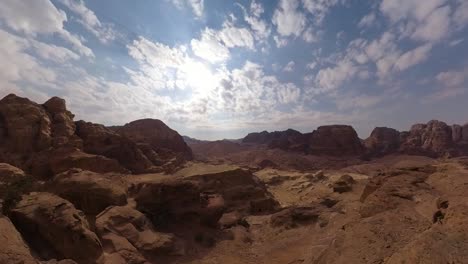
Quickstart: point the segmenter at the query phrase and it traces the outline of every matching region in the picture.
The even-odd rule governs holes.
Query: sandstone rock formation
[[[367,150],[371,155],[376,156],[382,156],[386,154],[393,153],[397,151],[400,145],[400,132],[394,129],[385,127],[376,127],[371,133],[371,135],[366,139],[364,143]]]
[[[364,152],[364,148],[356,132],[351,126],[341,125],[331,125],[329,126],[321,126],[311,133],[306,135],[308,139],[308,145],[309,143],[308,152],[309,154],[318,155],[344,156],[359,155]]]
[[[102,255],[102,246],[96,235],[90,231],[88,223],[83,216],[83,213],[75,209],[73,205],[67,201],[57,196],[47,193],[33,193],[23,196],[21,200],[11,212],[11,218],[13,222],[35,252],[43,259],[62,259],[67,258],[72,259],[80,263],[93,263]]]
[[[276,148],[293,151],[303,152],[306,150],[305,139],[303,134],[293,129],[289,129],[284,131],[277,131],[269,133],[270,132],[265,131],[258,133],[251,133],[246,136],[242,141],[244,143],[267,144],[271,148]]]
[[[57,175],[53,179],[50,188],[57,195],[73,203],[75,207],[81,210],[88,215],[97,215],[107,207],[113,205],[125,205],[127,202],[127,184],[120,174],[100,174],[88,171],[84,171],[80,169],[73,169]]]
[[[128,206],[114,206],[107,209],[97,216],[96,223],[97,232],[103,243],[105,252],[110,255],[106,258],[112,259],[111,263],[147,263],[145,256],[170,254],[174,254],[177,249],[175,238],[172,234],[160,233],[155,231],[149,219],[140,212]]]
[[[119,172],[126,173],[130,170],[134,173],[155,172],[173,170],[192,157],[191,151],[177,132],[171,129],[159,120],[141,120],[133,122],[117,129],[121,134],[98,124],[87,123],[83,121],[73,122],[74,115],[67,110],[65,100],[57,97],[53,97],[42,105],[33,102],[27,99],[11,94],[0,100],[0,162],[5,162],[18,167],[38,177],[46,179],[56,174],[75,167],[98,172]]]
[[[143,119],[141,120],[133,121],[117,129],[116,129],[118,133],[130,139],[139,144],[148,145],[165,159],[169,155],[176,154],[186,161],[192,159],[192,152],[183,139],[178,133],[170,128],[161,121],[154,119]]]
[[[137,144],[128,138],[124,137],[109,129],[102,125],[81,121],[76,122],[76,134],[83,139],[84,145],[84,151],[90,153],[104,156],[116,160],[126,168],[136,173],[146,172],[154,165],[143,153],[138,147]]]
[[[11,222],[7,217],[0,215],[0,254],[0,263],[14,263],[33,264],[37,264],[37,262],[32,256],[30,250],[28,246],[23,239],[20,234],[15,228]]]
[[[9,164],[4,163],[0,163],[0,185],[4,184],[8,184],[16,179],[26,176],[25,175],[24,171]]]
[[[438,155],[446,153],[453,149],[452,132],[451,128],[443,122],[435,120],[433,120],[425,124],[417,124],[412,126],[405,140],[401,146],[401,151],[407,153],[425,153],[434,155]]]

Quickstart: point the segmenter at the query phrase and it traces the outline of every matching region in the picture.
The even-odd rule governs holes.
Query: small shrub
[[[3,188],[0,199],[3,199],[2,206],[2,213],[7,216],[13,208],[14,208],[21,198],[22,194],[28,194],[36,189],[35,181],[33,177],[29,176],[25,176],[17,179],[9,183],[5,186]]]

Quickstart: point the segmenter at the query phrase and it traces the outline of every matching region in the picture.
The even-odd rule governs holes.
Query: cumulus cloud
[[[362,18],[358,24],[358,27],[363,28],[372,26],[375,22],[376,20],[376,16],[374,12],[372,12]]]
[[[449,6],[447,0],[428,0],[421,4],[421,2],[417,0],[383,0],[380,6],[381,12],[388,17],[394,24],[398,23],[403,28],[404,34],[410,36],[412,39],[432,42],[439,41],[448,36],[450,32],[450,17],[451,11]]]
[[[308,27],[303,33],[302,37],[306,42],[311,43],[318,42],[319,40],[319,36],[321,32],[320,31],[314,32],[314,30],[312,27]]]
[[[288,43],[288,40],[284,38],[278,36],[274,36],[273,38],[275,42],[277,48],[285,47]]]
[[[191,8],[196,18],[200,18],[203,16],[204,8],[204,0],[170,0],[177,8],[181,9],[187,6]]]
[[[409,68],[426,60],[427,59],[432,48],[432,44],[426,44],[421,46],[407,52],[401,55],[398,59],[395,64],[396,69],[400,70],[398,71],[403,71]]]
[[[278,34],[284,37],[291,36],[300,36],[304,30],[306,26],[306,17],[304,13],[300,11],[299,6],[300,3],[299,0],[281,0],[278,7],[275,11],[273,15],[272,22],[277,28]]]
[[[78,22],[83,25],[86,29],[97,37],[101,42],[106,43],[115,39],[117,35],[117,33],[110,24],[105,24],[100,21],[93,11],[86,7],[85,3],[81,0],[60,0],[66,6],[73,12],[79,16]]]
[[[290,61],[290,63],[289,61],[283,69],[283,71],[288,72],[290,72],[294,71],[295,63],[294,61]]]
[[[48,35],[57,34],[63,39],[72,45],[74,49],[82,55],[93,57],[94,55],[91,49],[90,49],[83,44],[78,36],[72,34],[64,28],[64,23],[68,20],[65,12],[56,8],[49,0],[26,1],[8,0],[4,1],[0,2],[0,20],[4,21],[7,26],[17,32],[20,32],[33,37],[41,34]]]
[[[254,38],[259,41],[265,41],[269,36],[271,32],[270,26],[262,19],[259,17],[264,13],[264,9],[261,3],[259,3],[254,0],[251,3],[249,12],[245,7],[240,4],[237,4],[242,10],[244,14],[244,20],[248,23],[254,34]]]
[[[220,42],[216,31],[207,28],[203,32],[200,39],[193,39],[191,42],[191,46],[193,51],[195,55],[212,63],[217,63],[227,61],[230,57],[230,53],[228,48]]]
[[[348,60],[344,60],[339,62],[336,66],[322,69],[319,71],[316,77],[316,82],[319,88],[319,92],[329,92],[338,88],[347,80],[352,79],[358,72],[358,68],[355,64]]]
[[[305,9],[313,15],[315,20],[317,24],[320,24],[323,20],[331,8],[339,4],[345,3],[347,1],[345,0],[302,0]]]

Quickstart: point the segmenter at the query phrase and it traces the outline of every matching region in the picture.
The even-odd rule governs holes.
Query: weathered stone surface
[[[275,148],[282,149],[288,151],[293,151],[302,152],[306,151],[307,146],[305,140],[305,138],[303,134],[293,129],[289,129],[284,131],[279,131],[269,132],[265,131],[258,133],[251,133],[244,137],[242,141],[243,143],[266,144],[270,148]]]
[[[52,142],[51,120],[43,107],[25,98],[19,97],[11,93],[0,101],[0,119],[2,124],[3,132],[1,133],[3,137],[0,141],[1,145],[5,146],[8,151],[15,153],[28,154],[33,151],[38,151],[46,149],[51,146]]]
[[[457,124],[453,125],[452,124],[451,130],[452,128],[452,138],[453,142],[457,143],[461,141],[462,141],[463,131],[462,127],[459,125],[455,125]]]
[[[83,139],[84,143],[84,151],[90,153],[104,156],[116,160],[126,168],[136,173],[146,172],[151,169],[154,164],[149,160],[135,142],[101,125],[82,121],[79,121],[75,123],[77,127],[76,132],[79,137]]]
[[[146,214],[156,227],[166,227],[176,222],[182,222],[193,221],[193,218],[200,219],[202,204],[200,200],[200,187],[192,182],[178,179],[169,179],[167,180],[150,183],[146,183],[141,188],[135,198],[138,210]]]
[[[426,154],[441,155],[445,153],[450,151],[453,147],[452,134],[452,129],[448,125],[443,122],[435,120],[433,120],[425,124],[419,124],[413,125],[411,129],[405,138],[401,145],[400,150],[405,153],[414,154]]]
[[[33,264],[37,264],[37,262],[32,256],[30,250],[28,246],[23,239],[20,234],[8,218],[0,214],[0,263],[6,263],[4,264],[12,263]]]
[[[332,187],[334,192],[342,193],[351,191],[352,190],[352,186],[355,182],[355,180],[349,175],[342,175],[338,180],[333,183]]]
[[[0,184],[3,184],[11,182],[11,181],[21,177],[24,177],[25,175],[24,171],[9,164],[5,163],[0,163]]]
[[[379,155],[377,156],[388,154],[397,151],[399,147],[400,143],[400,132],[394,129],[385,127],[376,127],[372,132],[369,138],[366,139],[364,143],[367,150],[370,154],[375,155]]]
[[[254,175],[249,171],[241,169],[233,169],[217,173],[197,175],[189,177],[188,179],[196,182],[202,191],[221,194],[224,199],[226,208],[227,208],[231,211],[236,210],[242,213],[254,212],[256,214],[262,214],[274,212],[278,208],[278,203],[274,200],[264,184]]]
[[[291,208],[286,208],[272,215],[270,221],[271,226],[275,227],[294,228],[300,225],[304,225],[316,222],[320,216],[320,212],[319,208],[315,207],[289,207]]]
[[[129,171],[121,166],[116,160],[107,158],[103,156],[85,153],[77,149],[69,148],[63,148],[52,151],[48,156],[48,160],[50,167],[51,173],[56,174],[61,173],[73,168],[77,168],[91,171],[99,173],[104,173],[113,172],[125,174],[129,174]]]
[[[68,171],[57,175],[53,179],[51,186],[54,193],[67,200],[73,203],[76,207],[84,212],[88,215],[97,215],[107,207],[113,205],[125,205],[127,202],[127,183],[122,179],[122,175],[117,174],[100,174],[79,169],[72,169]]]
[[[356,132],[351,126],[343,125],[332,125],[328,126],[322,126],[313,132],[306,135],[309,145],[308,154],[319,155],[344,156],[349,155],[359,155],[364,152],[364,148]]]
[[[102,255],[102,247],[100,242],[95,234],[89,230],[88,222],[85,219],[82,212],[75,209],[73,205],[67,201],[55,195],[48,193],[32,193],[28,195],[23,195],[21,200],[11,212],[11,218],[13,222],[18,229],[27,240],[32,249],[43,259],[62,259],[67,258],[72,259],[80,263],[93,263]]]
[[[66,109],[66,105],[65,100],[57,97],[53,97],[43,104],[45,109],[48,113],[51,120],[52,143],[54,147],[58,147],[68,145],[80,148],[82,147],[82,143],[80,139],[74,135],[76,127],[73,121],[74,116],[71,112]]]
[[[189,160],[192,159],[192,152],[183,139],[178,133],[170,128],[160,120],[152,119],[144,119],[140,120],[137,120],[127,124],[122,127],[117,129],[118,133],[122,134],[137,143],[146,144],[150,145],[157,153],[162,155],[165,158],[171,158],[175,156],[185,160]]]
[[[116,254],[128,263],[145,263],[145,255],[162,255],[174,253],[176,249],[175,237],[171,234],[161,233],[155,231],[153,226],[149,220],[140,212],[128,206],[114,206],[107,209],[97,216],[96,221],[96,228],[99,235],[102,239],[105,251],[109,254]]]

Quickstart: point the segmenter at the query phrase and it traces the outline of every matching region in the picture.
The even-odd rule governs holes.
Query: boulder
[[[25,176],[25,175],[24,171],[9,164],[5,163],[0,163],[0,185],[5,184],[7,184],[14,180]]]
[[[243,214],[251,213],[258,214],[262,214],[274,212],[279,206],[278,202],[274,200],[264,184],[254,175],[250,171],[237,168],[224,171],[217,173],[213,173],[190,176],[188,179],[197,183],[201,191],[220,194],[224,199],[226,208],[230,211],[236,210]]]
[[[399,147],[400,143],[400,132],[392,128],[382,127],[376,127],[372,132],[369,138],[368,138],[363,142],[367,150],[370,154],[379,156],[391,153],[397,151]]]
[[[348,192],[352,190],[352,186],[355,182],[355,180],[349,175],[343,175],[336,181],[332,184],[333,191],[336,192],[341,193]]]
[[[320,216],[320,212],[318,207],[290,207],[282,210],[272,215],[270,219],[270,225],[274,227],[283,227],[288,229],[297,227],[300,225],[304,225],[316,222]]]
[[[29,248],[19,233],[11,222],[7,217],[0,215],[0,244],[2,245],[0,248],[0,263],[12,263],[33,264],[37,264],[37,262],[32,256]]]
[[[149,219],[140,212],[128,206],[114,206],[108,208],[96,217],[96,229],[98,234],[103,242],[104,249],[107,254],[116,254],[128,263],[145,263],[146,260],[144,256],[149,256],[173,254],[176,250],[176,243],[175,238],[172,234],[160,233],[155,231],[153,226]]]
[[[151,169],[154,164],[150,161],[136,143],[129,139],[116,133],[116,132],[101,125],[82,121],[78,121],[76,124],[76,134],[83,139],[85,152],[103,156],[116,160],[126,168],[135,173],[141,173],[146,172]]]
[[[314,155],[346,156],[360,155],[364,152],[364,148],[355,130],[351,126],[343,125],[332,125],[328,126],[322,126],[311,133],[305,135],[307,138],[309,148],[308,149],[308,153]]]
[[[160,120],[152,119],[143,119],[131,122],[116,130],[118,133],[132,140],[137,143],[146,144],[167,158],[171,158],[176,156],[183,160],[192,160],[192,152],[181,136],[175,131],[170,128]]]
[[[68,258],[76,261],[79,263],[93,263],[102,255],[102,246],[96,235],[90,231],[88,223],[85,219],[83,213],[75,208],[71,203],[55,195],[48,193],[31,193],[28,195],[23,195],[22,198],[11,212],[11,218],[13,222],[35,252],[43,259],[63,259]]]
[[[113,205],[125,205],[127,202],[127,184],[120,174],[101,174],[79,169],[70,169],[72,170],[56,175],[50,185],[54,193],[63,198],[73,203],[75,207],[81,210],[88,215],[97,215],[107,207]]]

